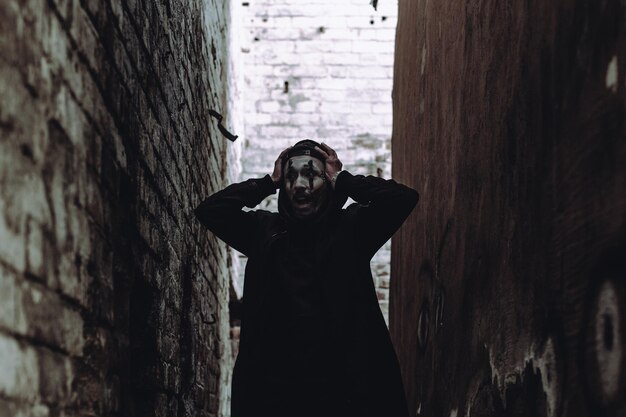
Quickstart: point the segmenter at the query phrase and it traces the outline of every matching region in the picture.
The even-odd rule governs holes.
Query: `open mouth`
[[[306,195],[297,195],[299,196],[294,196],[293,199],[294,203],[298,206],[303,206],[308,205],[312,203],[312,199],[310,196]]]

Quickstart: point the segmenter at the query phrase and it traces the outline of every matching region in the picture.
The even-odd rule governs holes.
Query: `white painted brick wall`
[[[259,177],[271,172],[276,157],[284,148],[303,138],[325,141],[336,150],[345,167],[353,173],[377,175],[389,178],[391,173],[392,89],[394,43],[397,17],[397,1],[381,0],[376,12],[367,0],[336,1],[316,0],[305,2],[294,0],[251,0],[243,10],[243,33],[241,49],[244,53],[245,90],[244,147],[242,154],[242,178]],[[387,317],[390,245],[386,244],[373,259],[372,266],[383,311]],[[263,208],[275,210],[277,201],[274,196],[263,203]]]

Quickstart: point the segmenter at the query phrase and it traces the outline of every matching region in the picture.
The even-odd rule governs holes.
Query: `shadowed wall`
[[[624,120],[626,92],[626,7],[618,0],[596,1],[418,1],[400,0],[397,35],[394,88],[393,177],[420,190],[422,200],[392,244],[392,271],[390,327],[399,354],[411,412],[422,416],[580,416],[625,415],[626,381],[624,347],[626,340],[626,137]]]
[[[212,108],[226,115],[232,103],[228,46],[229,1],[121,1],[78,0],[22,1],[0,1],[0,221],[0,416],[49,416],[72,415],[124,416],[216,416],[228,402],[229,361],[228,287],[229,250],[203,229],[191,212],[201,199],[226,184],[229,170],[226,163],[232,149],[207,113]]]

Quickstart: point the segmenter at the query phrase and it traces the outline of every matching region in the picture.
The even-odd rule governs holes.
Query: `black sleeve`
[[[195,215],[205,227],[230,246],[248,256],[252,256],[256,247],[254,243],[258,237],[259,223],[257,212],[251,211],[242,211],[243,206],[252,208],[259,204],[263,199],[275,192],[276,188],[270,176],[266,176],[259,179],[250,179],[240,183],[233,184],[205,199],[194,211]]]
[[[357,242],[369,257],[373,256],[376,252],[395,232],[402,224],[414,208],[419,200],[419,195],[417,191],[393,180],[387,180],[377,177],[371,176],[353,175],[346,171],[341,171],[336,180],[335,189],[349,196],[359,204],[356,208],[356,223]]]

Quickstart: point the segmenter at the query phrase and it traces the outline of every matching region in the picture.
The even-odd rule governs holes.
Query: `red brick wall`
[[[626,132],[626,31],[623,1],[465,1],[449,2],[400,0],[394,84],[393,176],[421,191],[421,202],[393,241],[390,326],[400,359],[411,412],[423,416],[614,416],[626,413],[625,331],[626,307]]]
[[[187,415],[217,416],[221,404],[227,404],[230,352],[227,304],[229,251],[201,228],[191,212],[201,199],[226,184],[227,161],[233,150],[207,113],[210,108],[227,115],[233,104],[233,85],[226,79],[233,69],[228,54],[229,1],[124,1],[77,0],[25,1],[9,0],[0,2],[0,128],[0,410],[0,415],[77,415],[164,416]]]

